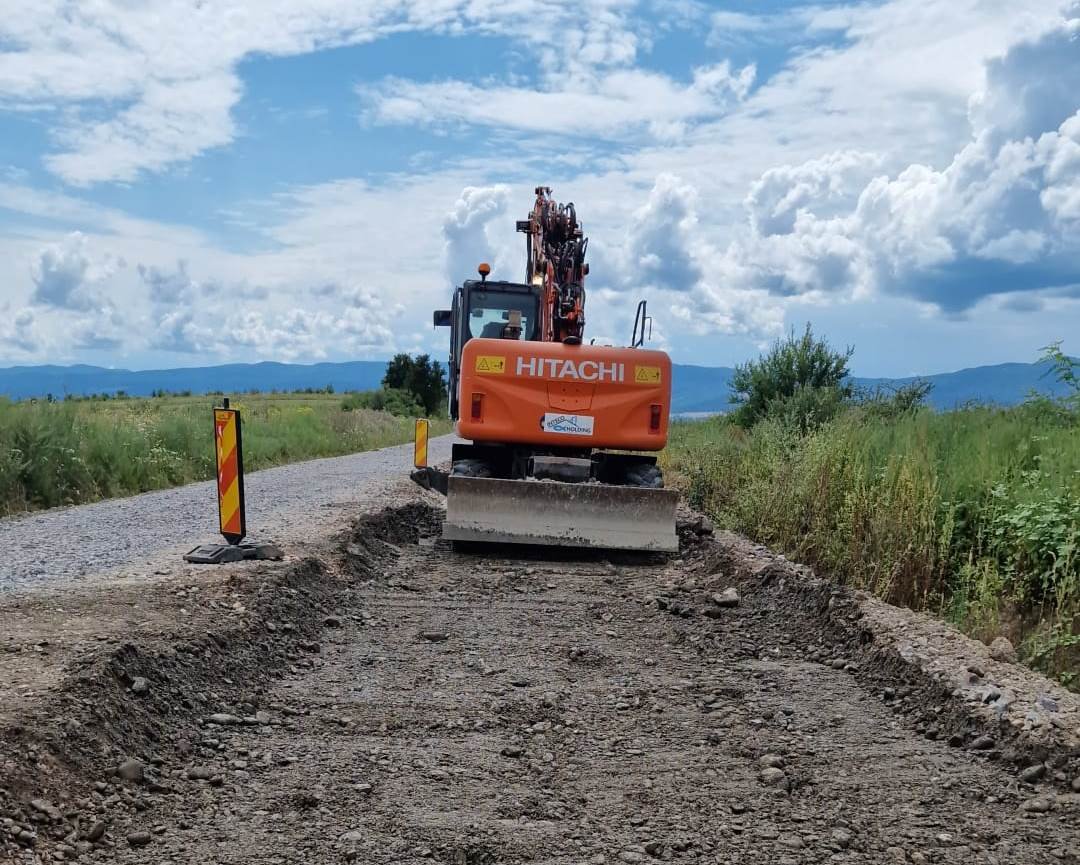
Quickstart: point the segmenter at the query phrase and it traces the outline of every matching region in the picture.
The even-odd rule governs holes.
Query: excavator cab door
[[[540,300],[538,292],[527,284],[469,280],[455,291],[451,310],[435,310],[433,319],[434,327],[451,327],[449,360],[448,358],[450,416],[456,421],[459,417],[459,398],[460,360],[465,343],[475,337],[535,340],[539,329]]]

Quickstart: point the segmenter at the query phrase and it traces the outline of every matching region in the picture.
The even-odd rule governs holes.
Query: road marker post
[[[411,479],[425,489],[437,491],[445,495],[447,491],[448,476],[447,472],[429,466],[429,455],[430,421],[424,418],[419,418],[415,420],[414,439],[414,469],[410,474]]]
[[[219,525],[221,533],[230,545],[238,545],[246,535],[246,520],[242,455],[242,430],[239,410],[229,408],[229,400],[225,398],[222,407],[214,409],[214,430],[218,497]]]
[[[244,541],[247,532],[243,466],[242,429],[240,410],[231,408],[229,398],[223,398],[222,406],[213,408],[217,500],[218,504],[219,530],[226,540],[226,544],[207,544],[198,546],[184,556],[186,562],[200,564],[218,564],[253,559],[282,559],[284,553],[276,546],[266,542]]]
[[[414,443],[414,467],[417,469],[426,469],[428,466],[428,445],[430,428],[430,424],[428,420],[424,418],[419,418],[415,420]]]

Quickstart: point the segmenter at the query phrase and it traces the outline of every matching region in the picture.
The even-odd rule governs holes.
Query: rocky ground
[[[941,625],[835,588],[801,568],[731,535],[712,536],[704,522],[685,515],[679,558],[586,555],[510,548],[456,552],[437,539],[441,502],[432,494],[396,484],[350,528],[312,548],[305,559],[186,573],[144,585],[20,598],[2,611],[23,621],[20,640],[6,642],[1,679],[10,680],[8,659],[32,660],[0,712],[0,862],[160,863],[627,863],[661,861],[756,863],[1027,863],[1080,861],[1080,702],[1051,683]],[[109,606],[109,637],[71,636],[55,664],[52,643],[34,636],[84,620]]]

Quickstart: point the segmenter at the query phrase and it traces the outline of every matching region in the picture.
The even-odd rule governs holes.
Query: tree
[[[406,391],[414,395],[427,414],[434,414],[439,412],[445,402],[447,395],[447,389],[443,367],[438,361],[432,361],[428,354],[422,354],[414,358],[405,353],[398,353],[388,364],[382,383],[385,389]]]
[[[776,413],[778,404],[792,403],[801,413],[828,405],[834,409],[852,396],[853,389],[849,377],[848,363],[855,349],[849,347],[843,352],[834,351],[828,343],[815,337],[808,322],[802,336],[796,337],[794,329],[784,338],[777,340],[767,354],[736,367],[730,384],[731,394],[730,401],[737,406],[733,414],[736,423],[748,428],[771,412]],[[800,427],[806,429],[815,419],[807,416],[796,419]],[[825,390],[834,392],[826,397]]]

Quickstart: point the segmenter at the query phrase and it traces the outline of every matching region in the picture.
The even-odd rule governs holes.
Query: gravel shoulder
[[[988,658],[986,648],[927,619],[845,591],[737,536],[712,534],[689,514],[681,527],[682,555],[672,558],[498,548],[462,553],[439,541],[440,498],[399,481],[356,510],[352,528],[312,546],[310,556],[281,563],[250,563],[137,585],[130,581],[13,596],[22,617],[60,629],[72,604],[84,603],[83,623],[100,614],[118,625],[102,640],[86,625],[49,686],[19,698],[0,715],[0,862],[197,863],[646,863],[651,861],[757,863],[1028,863],[1080,861],[1080,756],[1076,748],[1078,700],[1029,670]],[[49,645],[23,644],[3,660],[51,654]]]
[[[173,571],[179,556],[201,543],[219,541],[214,484],[210,481],[118,499],[0,519],[0,592],[127,576],[142,578],[155,569]],[[361,504],[377,500],[383,484],[406,476],[412,464],[412,444],[344,456],[294,463],[245,475],[249,536],[286,545],[289,552],[302,552],[322,542],[328,535],[339,530]],[[430,458],[434,464],[449,458],[453,436],[446,435],[430,441]]]

